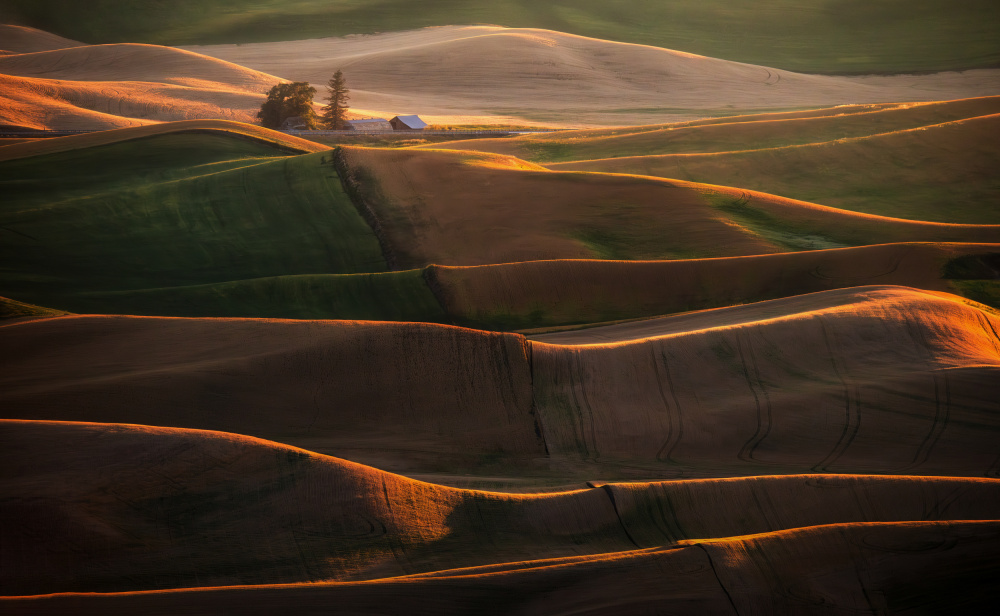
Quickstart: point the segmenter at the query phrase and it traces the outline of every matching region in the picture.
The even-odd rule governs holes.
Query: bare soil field
[[[31,53],[76,47],[86,45],[83,43],[65,38],[51,33],[28,27],[6,24],[0,24],[0,38],[3,42],[1,50],[7,55]]]
[[[69,594],[1,599],[3,606],[23,614],[77,613],[82,614],[217,614],[232,610],[244,614],[274,614],[294,604],[297,609],[321,611],[332,605],[355,614],[383,614],[386,598],[391,596],[394,607],[415,614],[433,614],[451,610],[485,613],[549,614],[560,613],[614,614],[661,610],[665,604],[688,613],[750,613],[760,605],[771,611],[805,611],[832,614],[874,600],[892,610],[911,610],[987,612],[991,609],[998,527],[994,521],[873,523],[831,525],[722,540],[689,542],[648,550],[636,550],[592,557],[521,562],[498,567],[459,569],[430,575],[389,578],[374,582],[219,587],[159,592],[107,594]]]
[[[427,275],[447,312],[463,325],[496,329],[543,328],[577,323],[586,324],[728,306],[827,290],[875,284],[895,284],[929,290],[955,292],[953,281],[947,279],[946,265],[961,256],[999,253],[1000,244],[920,244],[908,243],[728,258],[657,261],[571,260],[534,261],[480,266],[430,266]]]
[[[401,269],[434,265],[474,265],[548,259],[671,259],[746,255],[906,241],[993,242],[1000,240],[1000,226],[928,223],[861,214],[747,190],[628,175],[553,172],[509,156],[430,150],[390,150],[344,147],[341,151],[361,197],[371,209]]]
[[[993,69],[923,75],[840,77],[803,74],[700,56],[667,49],[588,38],[549,30],[484,26],[447,26],[402,32],[295,41],[233,45],[190,46],[186,49],[321,88],[335,70],[343,70],[354,93],[352,103],[360,112],[391,116],[401,113],[418,113],[436,123],[534,123],[566,127],[631,125],[676,121],[698,117],[848,104],[941,100],[1000,94],[1000,71]]]
[[[97,45],[71,44],[44,32],[3,26],[12,36],[15,52],[0,56],[0,84],[3,92],[0,107],[0,124],[35,129],[81,130],[115,128],[167,121],[201,119],[221,119],[254,122],[256,113],[268,89],[283,79],[175,48],[133,44]]]
[[[72,316],[14,322],[0,327],[5,352],[0,397],[7,418],[128,423],[219,430],[266,438],[400,472],[552,477],[579,480],[613,477],[665,478],[815,472],[991,476],[997,474],[995,388],[1000,362],[997,317],[982,306],[954,296],[899,287],[858,287],[616,326],[538,336],[528,343],[523,337],[426,324]]]
[[[867,542],[894,541],[902,548],[919,545],[913,536],[950,536],[958,519],[969,525],[956,539],[1000,517],[1000,479],[856,476],[821,474],[617,484],[559,492],[516,494],[456,489],[422,482],[272,442],[225,433],[118,424],[0,421],[0,432],[10,445],[2,454],[5,468],[24,469],[0,483],[0,494],[18,499],[3,511],[4,562],[18,565],[5,580],[3,606],[19,613],[27,607],[6,597],[87,591],[115,593],[217,586],[342,582],[396,578],[423,580],[522,572],[537,568],[604,563],[699,545],[723,554],[737,541],[766,542],[796,533],[808,546],[836,526],[847,535],[861,531]],[[744,575],[764,593],[769,580],[753,578],[753,567],[736,562],[731,576]],[[801,565],[817,566],[837,550],[804,558]],[[109,601],[109,596],[92,595],[95,603]],[[45,539],[25,544],[24,535]],[[733,580],[719,581],[734,589]]]

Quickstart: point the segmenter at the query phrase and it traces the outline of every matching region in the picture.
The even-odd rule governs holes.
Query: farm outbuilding
[[[370,118],[368,119],[347,120],[345,123],[345,130],[349,130],[361,132],[388,132],[393,130],[393,125],[387,120],[380,118]]]
[[[407,115],[405,116],[396,116],[389,121],[394,130],[422,130],[428,126],[418,115]]]
[[[307,130],[308,128],[307,122],[301,117],[297,116],[293,116],[285,119],[281,126],[280,130]]]

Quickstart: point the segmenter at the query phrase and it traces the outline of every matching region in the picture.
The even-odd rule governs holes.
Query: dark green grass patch
[[[365,274],[340,274],[284,276],[180,287],[97,293],[86,293],[65,297],[63,305],[72,306],[76,312],[97,313],[121,313],[156,316],[379,320],[398,321],[447,322],[446,315],[425,282],[420,269],[400,272]]]
[[[958,293],[967,298],[996,309],[1000,310],[1000,280],[953,280],[951,283]]]
[[[0,20],[21,22],[90,43],[141,42],[176,45],[291,40],[362,33],[386,32],[450,24],[496,24],[515,27],[536,27],[613,40],[659,46],[720,58],[806,72],[858,73],[951,70],[990,66],[1000,63],[1000,16],[995,0],[965,0],[956,4],[934,0],[674,0],[632,0],[626,3],[584,0],[470,2],[466,0],[427,0],[416,4],[403,0],[362,1],[358,0],[160,0],[151,3],[128,0],[3,0],[0,4]]]
[[[266,145],[219,136],[182,134],[161,136],[71,152],[0,163],[0,189],[5,197],[0,205],[0,290],[15,298],[63,307],[62,299],[82,293],[125,291],[210,284],[281,276],[383,272],[387,268],[376,238],[343,190],[328,153],[288,156]]]
[[[1000,253],[994,252],[974,255],[966,255],[949,260],[943,268],[943,277],[948,279],[965,280],[993,280],[1000,279]]]
[[[725,193],[709,193],[704,195],[708,203],[713,207],[727,214],[730,219],[768,241],[792,251],[830,249],[865,244],[867,238],[862,234],[854,233],[846,229],[836,230],[810,225],[797,224],[789,220],[776,217],[767,212],[753,206],[748,198],[737,198]]]

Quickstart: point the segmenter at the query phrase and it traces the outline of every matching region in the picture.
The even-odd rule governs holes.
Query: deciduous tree
[[[263,126],[276,129],[280,127],[285,120],[291,117],[301,117],[309,129],[316,129],[318,119],[313,107],[313,98],[317,91],[306,82],[295,82],[275,85],[268,93],[267,98],[257,115]]]

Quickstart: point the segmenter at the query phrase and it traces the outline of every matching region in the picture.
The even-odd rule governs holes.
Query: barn
[[[308,130],[308,126],[305,120],[301,117],[297,116],[293,116],[285,119],[280,128],[280,130],[286,131],[289,130]]]
[[[349,120],[345,121],[345,130],[363,132],[389,132],[393,130],[393,125],[387,120],[380,118],[370,118],[364,119]]]
[[[394,130],[422,130],[428,126],[418,115],[407,115],[405,116],[396,116],[389,121]]]

